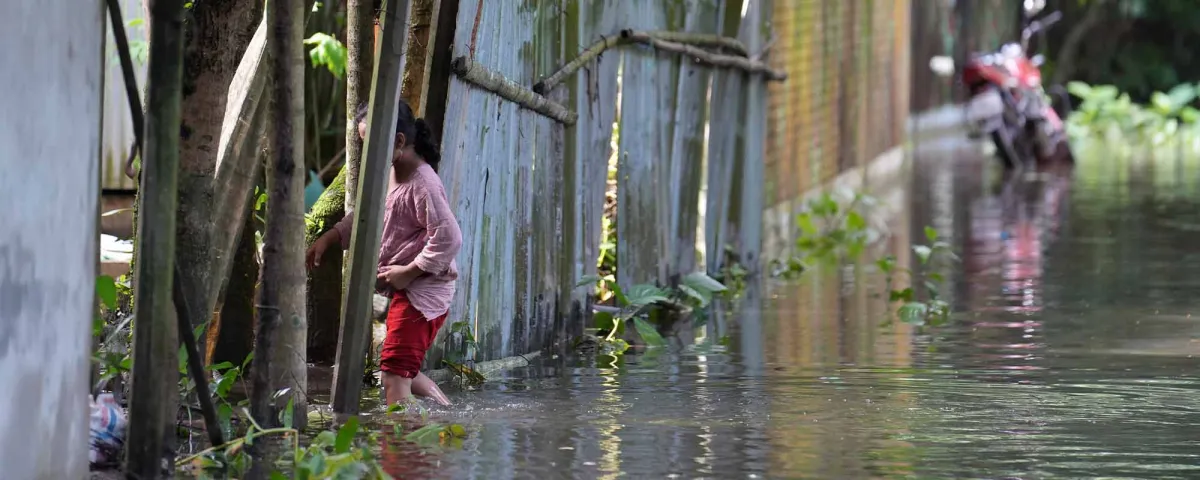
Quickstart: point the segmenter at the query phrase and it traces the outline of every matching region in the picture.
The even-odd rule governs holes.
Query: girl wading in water
[[[387,332],[381,354],[380,365],[385,396],[389,405],[408,400],[412,394],[432,399],[442,405],[450,405],[449,400],[434,382],[420,371],[423,360],[437,333],[446,320],[448,309],[454,295],[457,270],[454,259],[461,247],[461,232],[448,202],[443,185],[436,172],[440,161],[439,149],[424,119],[415,119],[411,107],[400,99],[392,166],[383,224],[383,233],[378,266],[377,290],[391,299],[386,319]],[[348,248],[354,219],[352,213],[319,238],[307,251],[306,259],[309,269],[318,264],[326,249],[331,247]],[[359,108],[356,118],[360,136],[366,133],[366,105]]]

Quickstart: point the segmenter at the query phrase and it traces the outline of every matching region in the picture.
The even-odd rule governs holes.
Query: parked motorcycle
[[[1006,168],[1034,167],[1058,159],[1073,161],[1063,121],[1069,107],[1069,97],[1061,94],[1058,111],[1048,98],[1042,84],[1040,66],[1045,62],[1042,55],[1027,56],[1030,39],[1060,20],[1062,16],[1060,12],[1054,12],[1040,19],[1032,21],[1022,30],[1020,43],[1007,43],[995,52],[975,54],[962,69],[961,80],[969,95],[965,110],[968,134],[973,139],[990,138]],[[943,76],[953,71],[953,60],[942,56],[930,61],[930,67]]]

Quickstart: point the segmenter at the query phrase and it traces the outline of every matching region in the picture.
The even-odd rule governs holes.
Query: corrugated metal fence
[[[136,182],[124,174],[124,165],[135,137],[123,77],[110,22],[106,21],[105,64],[104,69],[101,189],[113,191],[136,190]],[[143,9],[141,0],[120,0],[121,10],[128,25],[124,26],[134,54],[134,73],[139,83],[138,90],[141,91],[145,81],[146,67],[144,55],[146,51],[148,36],[142,17]]]
[[[622,283],[668,283],[679,274],[697,270],[697,229],[702,211],[707,214],[705,234],[717,245],[744,244],[749,254],[756,254],[761,197],[736,185],[761,175],[765,97],[762,77],[722,70],[716,75],[676,54],[639,46],[624,46],[607,51],[546,95],[578,113],[578,121],[570,128],[457,78],[452,78],[445,113],[441,174],[463,230],[465,245],[459,257],[460,283],[448,322],[466,321],[475,331],[481,360],[520,354],[565,340],[580,329],[590,287],[570,288],[577,280],[595,271],[601,237],[601,219],[614,124],[619,129],[618,270]],[[464,0],[459,3],[452,51],[527,88],[549,75],[594,42],[624,29],[720,32],[741,37],[752,53],[765,42],[770,3],[754,0],[744,8],[740,0],[535,0],[523,1]],[[712,83],[713,99],[721,107],[709,109],[709,90]],[[706,208],[701,209],[701,190],[707,190]],[[706,168],[710,174],[706,188],[701,188]]]

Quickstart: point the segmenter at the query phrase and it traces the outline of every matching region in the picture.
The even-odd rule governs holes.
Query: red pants
[[[421,312],[411,305],[405,291],[398,291],[393,294],[386,319],[387,332],[381,353],[380,365],[381,371],[405,378],[413,378],[419,374],[426,353],[432,344],[437,333],[447,318],[447,313],[428,321]]]

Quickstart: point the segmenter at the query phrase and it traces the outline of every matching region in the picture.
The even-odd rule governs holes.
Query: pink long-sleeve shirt
[[[381,272],[384,267],[413,264],[426,274],[415,279],[404,289],[412,305],[422,313],[428,321],[447,313],[455,292],[455,282],[458,276],[455,258],[461,247],[461,232],[448,201],[441,180],[429,165],[422,163],[406,182],[397,184],[392,178],[387,197],[378,267]],[[338,231],[343,249],[349,248],[353,222],[353,214],[345,216],[334,228]],[[391,288],[382,292],[390,297]]]

